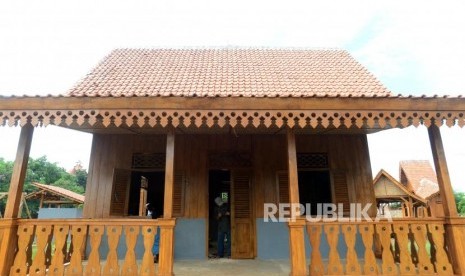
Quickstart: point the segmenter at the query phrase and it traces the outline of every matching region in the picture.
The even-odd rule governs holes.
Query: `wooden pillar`
[[[463,249],[465,246],[465,224],[464,219],[458,217],[454,194],[453,193],[446,160],[441,136],[439,127],[432,123],[428,130],[429,137],[438,181],[440,194],[442,199],[442,204],[445,217],[445,222],[446,242],[448,246],[455,275],[456,274],[461,275],[465,274],[465,252]]]
[[[165,182],[164,197],[164,204],[163,217],[162,221],[167,223],[163,223],[160,227],[161,232],[160,235],[159,268],[159,276],[169,276],[173,275],[174,251],[174,235],[175,219],[172,218],[173,193],[174,177],[174,162],[175,136],[174,129],[170,129],[167,135],[166,148]]]
[[[175,138],[174,129],[170,129],[167,135],[166,146],[166,153],[165,176],[164,200],[164,207],[163,218],[172,218],[172,204],[173,196],[174,174],[174,160]]]
[[[416,217],[413,206],[413,202],[411,197],[409,197],[408,205],[409,211],[409,217]]]
[[[296,276],[306,275],[306,265],[305,242],[304,236],[305,234],[305,226],[306,224],[305,219],[299,218],[292,220],[292,213],[291,216],[291,221],[288,222],[289,230],[289,241],[291,268],[291,275]],[[292,129],[287,129],[287,147],[289,187],[289,200],[291,204],[299,204],[299,198],[298,175],[295,135]]]
[[[440,132],[439,127],[432,123],[428,130],[429,138],[435,167],[439,186],[439,190],[442,198],[442,204],[444,209],[444,213],[446,217],[457,217],[458,215],[454,196],[449,175],[447,164],[446,160],[441,136]]]
[[[5,209],[4,218],[11,220],[11,226],[5,229],[2,240],[0,250],[0,275],[9,275],[11,266],[12,266],[17,245],[17,226],[14,220],[18,217],[19,207],[21,202],[24,183],[32,140],[34,128],[31,124],[27,124],[22,127],[19,140],[16,157],[13,169],[9,190],[7,204]]]

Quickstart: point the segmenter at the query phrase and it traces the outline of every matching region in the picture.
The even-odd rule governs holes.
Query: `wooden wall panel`
[[[267,136],[263,135],[256,135],[253,140],[254,158],[254,179],[253,183],[254,187],[254,201],[256,217],[260,218],[263,217],[263,209],[264,203],[273,203],[277,204],[279,200],[276,186],[276,172],[287,170],[286,140],[284,135]]]
[[[83,218],[91,218],[95,217],[95,208],[93,208],[93,205],[96,200],[97,194],[97,187],[98,189],[97,183],[92,179],[96,176],[98,168],[95,167],[99,164],[99,160],[101,155],[99,150],[97,150],[101,148],[101,139],[98,139],[98,135],[93,135],[90,158],[89,163],[88,175],[87,179],[85,197],[85,203],[83,209]]]
[[[176,138],[175,155],[175,170],[185,172],[184,209],[184,217],[191,218],[204,218],[208,216],[208,207],[212,203],[208,201],[208,154],[215,152],[250,152],[253,165],[253,204],[256,216],[263,217],[263,203],[279,203],[276,176],[276,172],[287,170],[286,161],[286,143],[285,136],[280,134],[272,135],[242,135],[237,137],[233,133],[229,135],[206,135],[178,134]],[[84,217],[100,218],[109,216],[112,185],[114,168],[131,169],[132,153],[161,153],[165,152],[166,136],[162,135],[99,135],[95,134],[93,141],[86,195],[86,203],[84,207]],[[351,202],[375,202],[366,135],[296,135],[297,152],[327,152],[331,170],[346,170]]]

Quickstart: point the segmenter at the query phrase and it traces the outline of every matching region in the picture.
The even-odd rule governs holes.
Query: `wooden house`
[[[428,211],[429,215],[433,217],[443,217],[444,215],[441,197],[440,194],[437,177],[429,161],[427,160],[405,160],[400,162],[399,167],[400,180],[403,185],[412,191],[417,195],[423,198],[427,201]]]
[[[378,211],[383,215],[385,215],[385,210],[389,211],[392,217],[423,217],[428,216],[426,199],[420,197],[411,191],[384,170],[380,170],[373,182],[374,186],[374,189]]]
[[[441,97],[404,97],[394,95],[344,50],[267,49],[123,49],[113,51],[66,95],[39,97],[5,97],[0,100],[0,124],[7,126],[18,125],[22,128],[5,217],[1,222],[0,274],[44,273],[47,269],[57,274],[111,275],[116,274],[173,275],[173,263],[179,258],[207,259],[209,252],[209,242],[214,234],[212,214],[213,200],[218,194],[228,198],[231,208],[232,258],[289,258],[292,275],[419,273],[465,273],[463,248],[465,240],[464,221],[458,218],[438,126],[464,125],[465,99]],[[390,222],[361,221],[311,222],[302,217],[286,222],[271,223],[264,220],[264,203],[342,203],[345,209],[350,203],[373,204],[369,212],[374,217],[376,200],[373,186],[366,134],[389,129],[421,124],[428,126],[444,210],[444,218],[423,220],[411,218]],[[34,127],[53,125],[93,133],[93,139],[83,219],[67,220],[25,220],[16,218]],[[141,217],[141,200],[153,203],[162,217],[151,220]],[[160,231],[160,262],[154,265],[151,249],[156,231]],[[382,261],[377,261],[372,249],[375,242],[382,245]],[[35,239],[38,253],[32,258],[29,248]],[[408,245],[413,238],[420,248],[412,252]],[[71,257],[69,266],[62,265],[65,254]],[[72,235],[72,248],[65,246],[68,235]],[[99,249],[104,243],[109,254],[101,254]],[[397,248],[391,248],[391,234],[396,240]],[[363,255],[356,253],[356,245],[365,249]],[[426,243],[433,244],[434,252],[427,251]],[[49,250],[51,242],[57,250]],[[124,251],[117,251],[122,242]]]

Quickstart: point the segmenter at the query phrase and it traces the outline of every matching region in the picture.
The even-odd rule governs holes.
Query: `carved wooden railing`
[[[307,222],[307,231],[312,249],[310,258],[309,275],[435,275],[454,275],[445,243],[444,234],[444,221],[432,219],[424,220],[411,220],[397,219],[391,222],[384,221],[380,222]],[[329,247],[327,256],[322,256],[321,249],[325,246]]]
[[[155,275],[162,274],[155,263],[152,252],[155,236],[159,230],[174,227],[173,220],[130,219],[27,219],[17,220],[18,230],[18,244],[13,266],[10,271],[10,275],[24,275],[28,274],[51,275]],[[118,259],[117,249],[122,235],[124,235],[125,245],[125,254],[124,259]],[[137,261],[135,246],[139,238],[143,240],[143,258]],[[172,263],[172,256],[161,256],[162,252],[160,250],[160,258],[163,258],[164,263]],[[102,242],[107,244],[107,253],[101,254]]]

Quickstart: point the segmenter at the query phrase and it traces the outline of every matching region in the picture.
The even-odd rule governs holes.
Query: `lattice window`
[[[209,155],[209,168],[246,168],[252,166],[251,155],[248,153],[226,152],[221,153],[213,153]]]
[[[151,168],[152,169],[164,169],[165,167],[166,157],[164,153],[135,153],[133,156],[132,164],[132,168],[135,169]]]
[[[298,168],[327,168],[329,167],[328,162],[328,158],[326,153],[297,153],[297,164]]]

